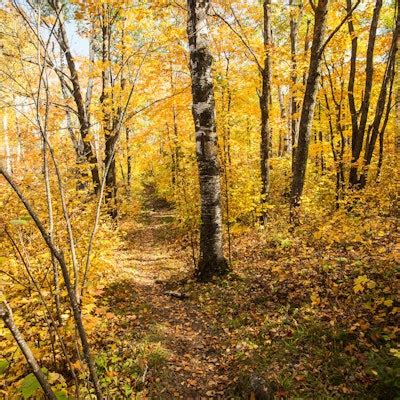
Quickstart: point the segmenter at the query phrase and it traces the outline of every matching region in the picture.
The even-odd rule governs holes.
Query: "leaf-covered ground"
[[[271,398],[373,398],[392,399],[400,395],[398,335],[399,327],[397,302],[398,288],[396,265],[400,259],[398,242],[399,234],[394,225],[387,231],[377,233],[367,246],[327,246],[311,235],[268,235],[268,230],[254,230],[234,236],[233,272],[229,277],[206,284],[200,284],[191,279],[192,267],[188,249],[182,251],[182,241],[173,226],[173,217],[166,212],[145,212],[138,222],[125,222],[121,229],[124,233],[124,241],[116,257],[117,266],[112,273],[112,281],[99,292],[95,312],[104,321],[94,334],[97,356],[96,363],[109,398],[195,399],[206,398],[254,398],[260,384]],[[184,295],[183,299],[174,297],[170,291]]]

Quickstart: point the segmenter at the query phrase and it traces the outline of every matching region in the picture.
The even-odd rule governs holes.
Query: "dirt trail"
[[[134,331],[132,339],[137,342],[157,343],[166,353],[164,362],[160,361],[161,356],[150,355],[150,361],[146,362],[144,384],[145,391],[150,399],[177,398],[191,399],[210,398],[221,398],[223,394],[222,387],[227,385],[219,342],[220,332],[209,326],[207,319],[194,298],[179,299],[167,294],[169,288],[189,275],[190,260],[184,256],[174,242],[174,233],[171,226],[173,216],[165,211],[150,211],[142,215],[141,222],[127,228],[124,245],[117,257],[117,266],[120,273],[106,290],[107,307],[115,316],[114,326],[118,327],[118,336],[130,337]],[[179,288],[180,292],[184,287],[181,282]]]

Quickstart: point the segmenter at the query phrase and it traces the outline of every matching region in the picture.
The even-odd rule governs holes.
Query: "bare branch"
[[[0,304],[0,317],[4,322],[7,327],[11,332],[15,339],[21,351],[25,357],[34,374],[39,382],[47,398],[51,400],[58,400],[52,389],[49,383],[42,372],[38,363],[29,346],[23,337],[17,326],[15,324],[13,317],[12,311],[10,307],[6,301],[2,301]]]
[[[257,66],[260,73],[262,72],[263,68],[256,55],[250,46],[240,33],[221,15],[217,13],[214,7],[213,8],[213,16],[215,16],[222,20],[231,30],[240,40],[246,48],[250,53],[253,59]]]

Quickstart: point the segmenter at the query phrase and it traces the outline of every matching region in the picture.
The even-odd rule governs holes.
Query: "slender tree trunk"
[[[299,137],[295,160],[291,190],[291,210],[300,205],[300,201],[304,186],[311,130],[314,111],[319,80],[319,71],[323,41],[325,30],[327,11],[329,0],[319,0],[315,10],[315,15],[314,28],[307,82],[304,97],[299,128]],[[292,217],[295,215],[292,212]]]
[[[126,159],[127,179],[127,192],[128,198],[131,194],[131,189],[132,169],[132,159],[130,145],[131,129],[127,127],[125,128],[126,142],[126,150],[127,148]]]
[[[259,99],[261,115],[261,134],[260,157],[261,181],[261,203],[262,205],[266,203],[270,185],[270,168],[269,164],[271,144],[270,111],[271,79],[271,27],[270,8],[271,0],[264,0],[263,7],[263,22],[264,50],[265,54],[264,65],[261,75],[262,79],[262,90]],[[261,220],[265,225],[266,219],[266,212],[262,209],[261,216]]]
[[[395,122],[396,126],[400,126],[400,73],[396,73],[397,77],[395,79],[398,85],[397,87],[396,96],[396,107]],[[397,130],[396,134],[395,135],[395,150],[396,152],[400,152],[400,130]],[[397,59],[396,66],[400,65],[400,63]]]
[[[340,206],[341,194],[341,176],[338,167],[339,161],[337,152],[335,146],[335,136],[332,119],[331,112],[327,95],[325,93],[324,97],[325,97],[326,106],[328,117],[328,122],[330,134],[330,143],[333,157],[336,171],[336,181],[335,179],[336,187],[336,200],[335,205],[338,210]]]
[[[173,137],[172,142],[173,140],[172,159],[172,183],[175,191],[178,190],[178,182],[180,166],[180,152],[179,139],[178,120],[177,107],[174,99],[172,107],[173,129]],[[173,72],[173,66],[171,61],[170,63],[170,77],[171,95],[173,95],[175,88]]]
[[[85,97],[85,104],[86,116],[88,121],[89,127],[91,118],[90,109],[92,98],[94,83],[93,73],[94,67],[95,58],[94,41],[95,40],[93,36],[91,36],[89,40],[89,60],[88,79]],[[94,29],[93,26],[92,29]]]
[[[344,154],[346,144],[346,140],[343,129],[342,116],[344,93],[343,66],[342,62],[342,73],[340,77],[340,97],[338,102],[335,93],[335,87],[329,67],[325,60],[326,69],[329,81],[332,100],[335,106],[335,116],[336,120],[335,125],[336,132],[334,133],[332,118],[331,114],[332,112],[326,91],[324,94],[330,131],[332,151],[335,163],[337,181],[336,188],[336,208],[338,209],[344,196],[345,188]],[[340,148],[336,151],[336,147],[338,147],[335,143],[335,133],[340,135]]]
[[[180,156],[179,135],[177,117],[176,105],[174,104],[172,109],[173,123],[173,148],[174,168],[173,175],[174,185],[177,190],[178,187],[178,182],[180,167]]]
[[[75,172],[76,176],[80,178],[77,183],[77,190],[83,190],[87,186],[86,183],[87,178],[89,177],[87,172],[82,170],[79,166],[83,164],[87,161],[84,151],[84,145],[81,137],[77,137],[74,132],[72,120],[71,111],[69,108],[66,108],[66,127],[68,131],[70,137],[75,151],[76,163],[77,167]],[[59,78],[60,80],[62,96],[64,101],[67,102],[68,96],[67,85],[63,74],[64,66],[64,56],[62,52],[60,54],[60,65],[61,73]]]
[[[376,142],[378,136],[382,136],[382,145],[383,143],[383,137],[389,117],[395,72],[395,67],[396,55],[398,48],[398,41],[400,34],[400,15],[398,12],[395,29],[393,33],[391,48],[389,52],[389,56],[378,99],[373,122],[371,126],[371,132],[370,137],[366,140],[363,169],[359,180],[359,184],[361,188],[365,187],[367,179],[368,170],[371,163]],[[380,127],[382,118],[385,112],[385,117],[382,127]],[[381,146],[381,150],[383,151],[383,146]]]
[[[17,163],[18,167],[23,158],[24,149],[20,126],[18,112],[17,107],[18,109],[18,106],[15,101],[15,99],[14,99],[15,119],[15,123],[17,138]]]
[[[309,35],[311,20],[307,18],[307,22],[306,31],[304,45],[304,52],[305,58],[307,58],[309,53],[310,43],[310,35]],[[307,81],[308,75],[308,70],[304,71],[302,80],[303,82],[304,87],[305,86]]]
[[[377,169],[376,177],[376,181],[378,182],[380,181],[381,171],[383,163],[384,147],[384,133],[382,129],[379,134],[379,155]]]
[[[12,159],[9,142],[8,129],[8,124],[7,117],[5,114],[2,119],[2,124],[4,139],[4,143],[5,161],[6,159],[5,165],[6,169],[9,174],[12,174],[13,170]]]
[[[369,32],[366,60],[365,86],[363,92],[363,98],[360,109],[360,120],[358,125],[358,114],[355,107],[354,98],[354,94],[355,69],[357,53],[357,41],[354,37],[354,27],[350,18],[348,25],[350,34],[352,37],[352,48],[350,65],[349,88],[349,104],[352,117],[352,162],[350,170],[349,181],[351,187],[359,187],[360,183],[358,173],[359,169],[358,162],[363,146],[368,117],[373,78],[373,60],[376,37],[376,33],[379,20],[380,11],[382,6],[382,0],[376,0]],[[351,10],[351,0],[347,0],[347,9]]]
[[[322,104],[318,103],[318,122],[317,141],[319,149],[319,158],[321,169],[321,174],[324,174],[326,169],[324,152],[323,141],[323,134],[321,126],[321,105]]]
[[[71,52],[63,18],[61,14],[61,9],[58,0],[49,0],[50,5],[59,16],[59,30],[58,35],[56,35],[57,40],[65,56],[70,74],[72,89],[71,93],[75,102],[80,129],[80,134],[83,147],[83,154],[90,167],[95,192],[98,193],[100,185],[100,178],[97,163],[97,158],[88,139],[90,125],[87,116],[87,111],[85,105],[79,80],[79,76],[74,59]]]
[[[39,365],[29,346],[23,337],[17,326],[16,326],[14,321],[13,316],[11,309],[7,303],[4,300],[0,305],[0,317],[4,322],[5,326],[9,329],[28,363],[33,373],[39,382],[45,394],[46,398],[53,400],[58,400],[45,376],[41,370]]]
[[[65,261],[63,253],[58,249],[48,234],[43,224],[24,195],[10,175],[0,165],[0,174],[4,176],[4,177],[22,202],[34,222],[51,253],[58,262],[61,270],[68,296],[77,330],[81,341],[83,354],[89,370],[91,381],[94,387],[97,399],[102,400],[103,397],[95,366],[90,353],[90,348],[86,332],[83,323],[81,311],[77,297],[77,296],[71,281],[69,269]],[[70,246],[74,246],[72,242]]]
[[[109,10],[107,5],[103,3],[102,8],[102,60],[103,64],[102,77],[102,91],[100,99],[103,110],[103,125],[105,140],[104,173],[106,174],[105,185],[105,198],[108,208],[109,214],[114,220],[118,215],[116,202],[117,196],[116,167],[115,154],[115,148],[118,137],[118,132],[114,129],[116,125],[115,121],[119,119],[113,113],[114,107],[113,100],[110,96],[109,90],[112,86],[111,77],[110,55],[111,35],[111,27],[109,23]],[[105,169],[108,165],[108,170]]]
[[[278,84],[278,97],[280,108],[280,123],[279,134],[280,140],[279,145],[278,156],[281,157],[291,151],[291,136],[287,129],[285,134],[285,127],[287,119],[287,115],[284,100],[284,96],[282,91],[282,87]]]
[[[348,23],[348,27],[349,33],[351,37],[351,48],[350,65],[350,69],[347,92],[348,94],[348,98],[349,108],[351,116],[352,134],[351,141],[352,151],[352,155],[354,155],[354,151],[355,145],[357,139],[358,131],[358,113],[356,108],[354,92],[355,87],[356,65],[358,46],[358,37],[355,33],[354,26],[352,18],[349,18]],[[347,11],[350,12],[352,5],[352,0],[346,0],[347,4]]]
[[[222,139],[223,143],[223,151],[222,156],[223,172],[225,203],[225,212],[227,236],[228,252],[228,257],[229,267],[231,264],[231,254],[232,245],[230,223],[230,181],[229,177],[231,169],[231,158],[230,143],[231,121],[230,114],[231,112],[232,96],[230,87],[229,76],[230,59],[228,55],[225,54],[226,63],[225,76],[225,81],[222,87],[222,116],[223,124],[222,129],[223,135]],[[225,86],[226,88],[226,97],[225,94]]]
[[[48,212],[48,233],[52,241],[54,238],[54,220],[53,213],[52,196],[50,182],[49,169],[48,162],[47,149],[46,138],[42,138],[42,143],[43,170],[45,185],[46,200]],[[53,272],[54,296],[56,311],[57,320],[61,323],[61,310],[59,292],[59,277],[58,266],[56,261],[53,255],[51,255],[51,260]],[[47,135],[45,132],[42,134]]]
[[[290,112],[290,134],[291,140],[292,162],[292,172],[294,168],[295,153],[297,144],[298,130],[298,105],[296,93],[297,91],[296,87],[298,78],[297,75],[297,42],[299,25],[301,20],[302,14],[302,5],[301,3],[298,17],[295,16],[294,10],[291,10],[290,23],[290,36],[291,58],[291,69]],[[289,5],[294,8],[293,0],[289,0]]]
[[[106,188],[105,199],[107,204],[109,208],[109,212],[110,216],[114,219],[118,216],[117,203],[117,186],[116,171],[115,148],[118,137],[117,133],[112,130],[108,132],[106,129],[105,140],[105,152],[104,165],[105,167],[109,165],[108,171],[105,170],[106,176],[105,184]]]
[[[215,275],[221,275],[228,272],[228,265],[223,253],[223,240],[221,202],[220,171],[218,159],[216,126],[215,121],[215,107],[212,74],[212,58],[209,48],[210,41],[206,16],[210,4],[209,0],[187,0],[189,16],[187,30],[189,42],[190,58],[190,67],[192,82],[192,93],[193,101],[192,110],[196,135],[196,149],[199,172],[201,203],[200,257],[197,272],[198,279],[204,281],[211,279]]]

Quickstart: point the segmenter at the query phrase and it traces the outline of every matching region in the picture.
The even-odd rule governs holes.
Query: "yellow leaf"
[[[388,307],[391,307],[393,304],[393,300],[389,299],[387,300],[385,300],[383,304]]]
[[[318,293],[313,293],[313,295],[312,293],[310,297],[311,299],[311,303],[313,306],[317,306],[319,305],[321,301],[319,296]]]

